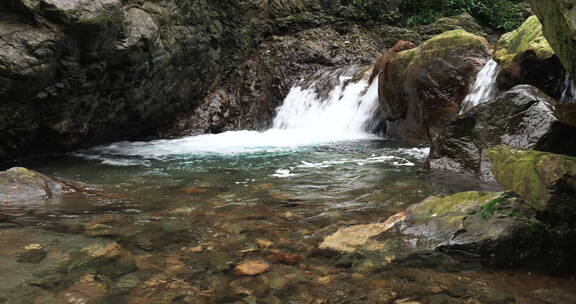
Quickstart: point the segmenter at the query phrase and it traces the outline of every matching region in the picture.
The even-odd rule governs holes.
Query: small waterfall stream
[[[338,69],[319,72],[311,77],[303,80],[292,88],[281,107],[279,108],[271,129],[263,132],[251,131],[232,131],[219,134],[210,134],[186,137],[172,140],[158,140],[150,142],[123,142],[96,148],[92,152],[116,155],[127,155],[160,158],[172,155],[199,154],[209,153],[220,154],[230,154],[271,151],[317,144],[375,138],[372,134],[375,114],[378,108],[378,81],[374,81],[368,89],[366,77],[359,79],[353,78],[359,69],[353,67],[348,69]]]
[[[567,74],[561,86],[561,93],[560,102],[563,103],[576,103],[576,85],[570,76]]]
[[[272,130],[281,130],[305,132],[319,139],[323,138],[334,139],[335,132],[338,137],[348,137],[365,136],[371,131],[369,126],[373,119],[378,106],[378,80],[374,81],[366,91],[367,81],[364,79],[354,82],[351,76],[338,76],[338,84],[329,92],[327,97],[323,98],[319,96],[314,82],[307,89],[297,85],[292,89],[279,110],[273,124]]]
[[[470,92],[462,103],[460,114],[463,114],[481,103],[489,101],[496,97],[498,93],[498,89],[496,81],[499,71],[499,66],[497,62],[492,59],[490,59],[477,75],[477,78]]]

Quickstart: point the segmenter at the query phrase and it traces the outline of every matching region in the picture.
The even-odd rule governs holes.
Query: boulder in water
[[[449,120],[458,114],[461,103],[468,93],[469,89],[477,74],[490,57],[490,46],[484,38],[471,34],[463,30],[453,30],[437,36],[425,42],[417,48],[397,53],[390,61],[384,75],[380,75],[379,94],[384,119],[388,120],[386,134],[391,138],[408,140],[423,141],[429,140],[443,128]]]
[[[481,104],[451,121],[438,137],[433,140],[429,160],[429,165],[432,170],[474,175],[484,180],[491,181],[493,177],[491,171],[491,163],[487,158],[485,150],[500,145],[506,145],[518,148],[529,149],[572,155],[576,155],[576,139],[573,135],[576,131],[576,124],[568,119],[565,114],[570,112],[569,108],[574,108],[574,105],[561,105],[557,103],[537,88],[527,85],[522,85],[513,88],[491,101]]]
[[[498,42],[493,57],[499,64],[501,69],[497,79],[498,85],[500,89],[505,90],[509,89],[516,85],[523,84],[530,84],[542,90],[549,95],[556,98],[560,97],[558,90],[558,82],[564,77],[564,70],[558,58],[543,34],[541,23],[536,16],[531,16],[516,30],[503,35]]]
[[[71,193],[76,191],[74,187],[69,184],[64,183],[51,178],[34,171],[23,168],[16,167],[5,171],[0,172],[0,203],[15,203],[24,202],[36,199],[46,199],[58,194]]]

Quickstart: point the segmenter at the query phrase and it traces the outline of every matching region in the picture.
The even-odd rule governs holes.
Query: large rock
[[[61,182],[34,171],[19,167],[15,167],[5,171],[0,172],[0,204],[5,203],[20,203],[38,199],[45,199],[50,198],[56,195],[67,193],[71,193],[76,191],[72,185]]]
[[[497,181],[505,188],[516,192],[547,218],[554,220],[562,220],[572,224],[576,218],[576,157],[535,151],[521,150],[504,146],[500,146],[486,151],[492,163],[492,170]]]
[[[542,90],[549,95],[558,98],[560,93],[558,89],[558,81],[564,77],[564,70],[561,63],[543,34],[542,25],[536,16],[531,16],[516,30],[503,35],[498,42],[493,57],[500,64],[500,72],[497,79],[498,85],[501,90],[507,90],[516,85],[523,84],[530,84]]]
[[[542,22],[545,36],[560,59],[565,69],[570,72],[573,78],[576,78],[576,0],[530,0],[532,9]]]
[[[539,150],[572,155],[576,155],[576,139],[573,135],[576,131],[576,124],[567,117],[565,113],[573,113],[574,105],[560,105],[538,89],[527,85],[520,85],[489,102],[483,103],[451,121],[443,132],[432,143],[429,159],[429,165],[432,170],[474,175],[485,180],[494,180],[491,171],[491,162],[487,160],[486,150],[492,147],[500,145],[506,145],[518,148]]]
[[[474,80],[478,71],[486,62],[490,56],[489,45],[485,39],[462,30],[453,30],[437,36],[425,42],[417,48],[398,53],[389,62],[387,67],[380,76],[379,81],[380,102],[384,118],[388,120],[386,134],[391,138],[421,141],[427,141],[440,131],[450,119],[457,115],[462,101],[468,93],[469,87]]]

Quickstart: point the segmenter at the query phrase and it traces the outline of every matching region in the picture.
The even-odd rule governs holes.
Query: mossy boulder
[[[401,223],[400,230],[403,234],[418,237],[419,246],[432,248],[469,245],[497,239],[508,233],[512,232],[512,228],[523,222],[524,218],[531,219],[535,215],[525,204],[522,199],[510,193],[476,192],[477,191],[459,193],[445,197],[429,197],[422,202],[407,209],[405,221]],[[526,216],[521,217],[508,215],[514,210]],[[474,225],[474,230],[469,229],[470,225]],[[484,225],[478,225],[483,221]]]
[[[572,155],[576,155],[576,139],[573,135],[576,131],[576,123],[565,115],[575,109],[573,105],[562,105],[557,103],[537,88],[527,85],[520,85],[502,94],[494,100],[481,104],[451,121],[438,137],[433,140],[428,161],[430,168],[434,171],[442,171],[475,176],[487,181],[493,181],[493,176],[491,170],[491,164],[486,155],[486,150],[499,145],[506,145],[518,148],[535,150]]]
[[[397,228],[405,241],[409,242],[419,250],[434,249],[451,255],[468,257],[473,256],[490,265],[509,267],[517,267],[547,271],[571,272],[576,268],[572,256],[576,251],[573,245],[569,244],[570,234],[564,234],[548,223],[540,219],[537,212],[530,204],[513,192],[473,192],[456,193],[445,197],[430,197],[420,203],[410,207],[405,213],[405,220],[397,224]]]
[[[500,146],[489,150],[486,153],[492,163],[492,170],[497,181],[505,188],[517,193],[547,218],[573,222],[576,218],[576,157],[537,151],[522,150],[504,146]]]
[[[571,74],[573,79],[576,78],[576,0],[532,0],[530,1],[533,12],[539,17],[543,24],[543,29],[544,35],[560,59],[565,69]]]
[[[419,141],[427,141],[440,131],[452,117],[457,116],[462,101],[468,93],[470,85],[474,80],[479,69],[483,66],[490,56],[490,47],[487,41],[483,38],[462,30],[453,30],[434,37],[423,43],[417,48],[397,53],[389,62],[386,68],[380,73],[379,82],[379,93],[383,116],[388,121],[386,134],[391,138]]]
[[[498,42],[494,54],[494,59],[498,61],[504,68],[512,64],[517,57],[522,53],[530,51],[534,53],[534,55],[540,59],[545,60],[554,56],[555,54],[547,40],[543,35],[542,29],[542,25],[536,16],[531,16],[516,30],[503,35]]]
[[[0,204],[17,203],[22,203],[34,200],[51,198],[56,195],[75,192],[75,188],[71,185],[51,178],[34,171],[19,167],[15,167],[5,171],[0,172]]]
[[[557,90],[558,82],[563,76],[563,69],[559,60],[554,51],[543,34],[542,25],[536,16],[531,16],[516,30],[503,35],[498,42],[493,57],[499,64],[501,69],[497,79],[499,88],[503,90],[507,90],[518,84],[530,84],[537,87],[553,97],[559,97]]]

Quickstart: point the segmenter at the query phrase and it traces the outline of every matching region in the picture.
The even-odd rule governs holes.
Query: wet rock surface
[[[499,145],[505,145],[518,148],[545,151],[570,155],[576,155],[576,143],[572,135],[576,130],[576,126],[569,118],[567,107],[558,104],[545,94],[536,88],[524,85],[515,87],[489,102],[481,104],[451,121],[443,132],[433,140],[429,160],[429,165],[432,170],[474,175],[484,180],[493,180],[490,162],[486,155],[486,149]]]
[[[434,137],[459,111],[461,102],[468,93],[469,87],[474,80],[477,72],[489,58],[489,44],[485,39],[462,30],[453,30],[434,37],[414,49],[400,52],[390,60],[385,74],[381,74],[379,80],[379,95],[383,118],[387,120],[386,133],[389,138],[419,141],[427,141]]]
[[[504,266],[531,266],[537,259],[541,264],[551,265],[558,263],[557,256],[552,256],[554,233],[545,233],[545,224],[537,219],[535,210],[524,200],[511,192],[464,192],[445,197],[430,197],[421,202],[410,207],[404,212],[393,216],[381,224],[359,225],[341,229],[324,239],[319,249],[329,249],[343,253],[375,252],[381,255],[388,254],[389,262],[408,258],[410,254],[432,250],[437,250],[455,255],[485,259],[488,264]],[[398,244],[391,246],[378,241],[386,231],[394,231],[400,234],[399,239],[406,243],[402,246]],[[561,258],[565,259],[569,256],[565,252]],[[398,250],[404,247],[404,253]],[[569,261],[563,260],[564,265]]]
[[[416,205],[410,207],[406,212],[406,220],[399,225],[399,231],[410,241],[418,247],[431,248],[455,255],[472,256],[485,259],[488,264],[504,266],[517,266],[531,267],[536,260],[543,265],[553,265],[558,262],[557,257],[551,255],[551,249],[555,247],[553,233],[545,233],[545,224],[536,218],[536,213],[526,201],[512,193],[495,193],[465,192],[442,198],[436,197],[431,197]]]
[[[464,192],[444,197],[430,197],[419,203],[409,207],[406,211],[393,216],[381,224],[358,225],[340,229],[336,232],[324,238],[319,248],[324,250],[328,249],[341,254],[340,263],[349,263],[360,256],[372,256],[373,259],[353,267],[358,271],[381,268],[411,260],[420,256],[431,254],[431,250],[442,252],[466,261],[472,259],[487,265],[502,267],[515,267],[572,274],[575,268],[571,258],[576,249],[570,241],[574,230],[565,226],[569,221],[550,220],[541,209],[532,208],[532,204],[513,192]],[[390,237],[397,239],[390,243]],[[564,202],[565,205],[571,206],[569,202]],[[391,223],[383,228],[384,223]]]

